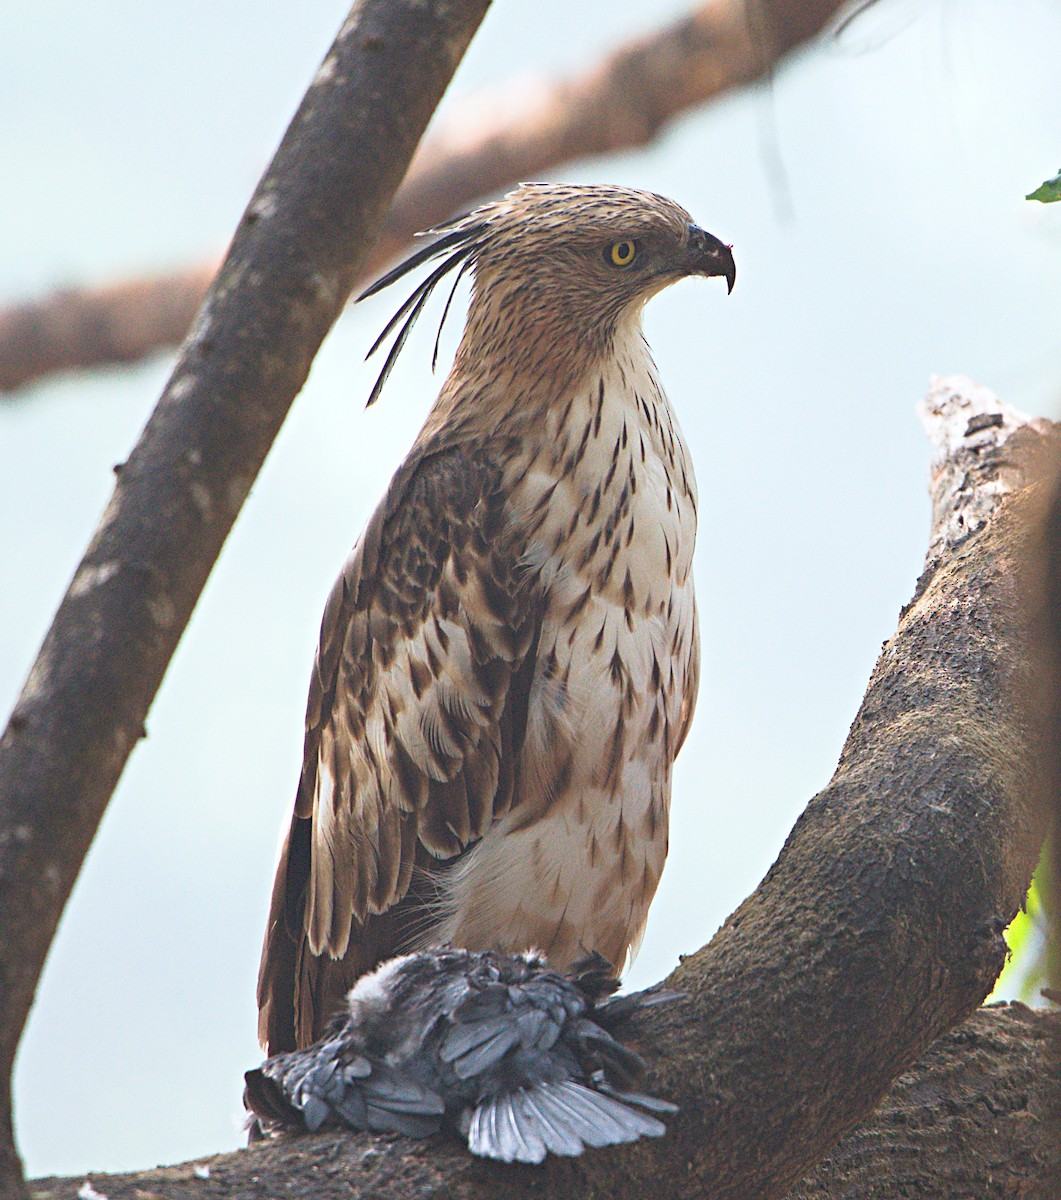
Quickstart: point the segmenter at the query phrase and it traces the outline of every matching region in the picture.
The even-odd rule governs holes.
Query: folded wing
[[[405,462],[334,587],[326,608],[308,701],[303,768],[290,830],[278,869],[259,982],[259,1035],[272,1053],[314,1041],[353,980],[396,951],[432,920],[430,874],[472,845],[513,802],[513,762],[523,737],[539,616],[538,594],[506,515],[500,465],[486,454],[459,447],[424,449]],[[416,865],[424,869],[411,890]]]

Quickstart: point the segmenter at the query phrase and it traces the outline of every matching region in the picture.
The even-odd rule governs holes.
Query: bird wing
[[[533,575],[522,564],[506,513],[500,468],[487,453],[460,446],[421,449],[399,472],[336,583],[327,604],[309,693],[303,766],[291,827],[279,865],[259,980],[260,1036],[275,1050],[319,1033],[329,1008],[359,975],[398,950],[402,932],[393,912],[410,890],[414,867],[452,858],[481,837],[513,801],[513,760],[522,741],[540,615]],[[285,1012],[295,1011],[295,1033]]]
[[[693,625],[689,663],[679,714],[678,728],[674,752],[675,758],[680,751],[688,734],[694,715],[699,687],[701,657],[698,614],[694,604],[693,615]]]

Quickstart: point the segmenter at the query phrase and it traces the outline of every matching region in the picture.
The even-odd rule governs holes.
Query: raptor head
[[[664,196],[615,186],[525,183],[494,204],[484,206],[454,225],[478,226],[475,271],[479,291],[503,283],[523,289],[540,283],[552,295],[580,295],[599,311],[641,302],[681,277],[696,274],[725,277],[731,291],[736,273],[731,248],[693,223],[688,212]]]
[[[670,284],[689,275],[724,277],[731,292],[736,278],[732,248],[694,223],[689,213],[674,202],[656,194],[616,186],[525,183],[499,199],[428,233],[436,239],[375,282],[360,298],[372,295],[423,263],[445,256],[405,302],[370,351],[374,352],[390,332],[404,320],[368,403],[375,401],[411,328],[435,286],[451,271],[474,271],[469,327],[493,328],[503,323],[531,341],[559,332],[606,343],[623,317],[638,315],[645,301]]]

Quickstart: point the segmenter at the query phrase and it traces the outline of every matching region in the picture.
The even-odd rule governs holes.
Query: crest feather
[[[441,319],[432,360],[433,370],[437,360],[439,339],[457,284],[481,245],[481,239],[487,228],[485,223],[467,224],[467,215],[449,224],[427,232],[442,235],[429,245],[415,252],[367,288],[357,297],[359,301],[374,295],[422,265],[449,251],[448,257],[420,283],[390,319],[366,355],[366,359],[373,355],[402,318],[406,318],[388,353],[382,369],[371,391],[366,408],[376,402],[407,339],[412,328],[438,283],[455,268],[460,267]]]

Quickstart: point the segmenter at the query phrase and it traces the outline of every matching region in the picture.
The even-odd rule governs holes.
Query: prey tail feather
[[[473,1111],[468,1128],[468,1145],[474,1154],[507,1162],[541,1163],[547,1151],[562,1156],[577,1156],[587,1147],[597,1148],[636,1141],[643,1136],[659,1137],[666,1131],[663,1122],[611,1096],[603,1094],[574,1080],[565,1080],[497,1094],[482,1103]]]

